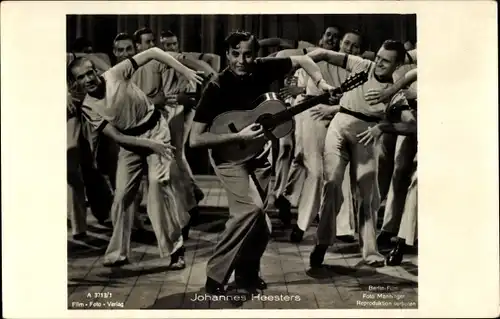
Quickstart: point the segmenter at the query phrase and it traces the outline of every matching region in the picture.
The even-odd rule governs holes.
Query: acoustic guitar
[[[264,137],[250,141],[230,143],[223,144],[212,149],[212,154],[225,162],[234,163],[243,163],[253,158],[261,152],[269,140],[276,140],[290,134],[294,129],[293,117],[298,114],[307,110],[312,107],[322,103],[327,104],[330,96],[340,94],[351,90],[361,85],[367,81],[368,77],[368,72],[360,72],[351,76],[332,92],[327,92],[320,95],[307,98],[296,106],[287,108],[285,104],[276,93],[266,93],[257,98],[252,104],[256,106],[253,110],[249,110],[229,111],[221,114],[215,118],[209,130],[211,133],[220,134],[235,133],[254,123],[260,124],[264,131]]]

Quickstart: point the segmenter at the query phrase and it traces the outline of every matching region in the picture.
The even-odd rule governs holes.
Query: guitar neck
[[[278,113],[273,116],[276,122],[284,122],[289,120],[296,115],[301,113],[307,110],[312,107],[322,103],[325,103],[331,95],[337,94],[341,92],[340,88],[335,88],[333,93],[327,92],[317,96],[307,98],[297,105],[293,107]]]
[[[368,78],[368,72],[360,72],[344,81],[341,86],[336,88],[331,92],[324,93],[318,96],[310,97],[302,101],[302,102],[295,106],[274,114],[271,118],[266,121],[269,127],[274,127],[292,119],[296,115],[305,111],[314,106],[322,103],[326,103],[331,95],[337,95],[337,94],[352,90],[354,88],[366,82]]]
[[[294,116],[305,111],[314,106],[318,104],[325,103],[328,99],[331,93],[327,92],[317,96],[311,97],[309,97],[300,103],[293,107],[288,109],[288,113],[290,113]]]

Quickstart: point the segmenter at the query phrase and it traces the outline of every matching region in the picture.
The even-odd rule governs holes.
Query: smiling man
[[[171,266],[177,264],[183,252],[183,243],[180,237],[181,228],[185,226],[188,220],[187,211],[177,207],[175,193],[177,188],[178,172],[175,161],[171,161],[172,149],[170,142],[170,131],[164,118],[159,114],[150,100],[130,79],[139,68],[152,60],[156,60],[174,68],[185,75],[189,79],[200,83],[202,79],[192,70],[185,67],[170,55],[156,48],[152,48],[119,63],[101,75],[97,74],[94,64],[88,58],[78,58],[72,61],[68,67],[68,77],[87,92],[82,107],[82,112],[91,125],[121,146],[118,156],[116,189],[111,212],[113,224],[113,233],[104,258],[104,266],[119,266],[127,263],[130,250],[130,242],[133,214],[130,209],[136,194],[143,171],[147,169],[149,178],[148,211],[158,242],[161,257],[171,255]]]
[[[331,105],[321,104],[295,117],[296,123],[295,145],[303,149],[301,156],[296,156],[289,174],[289,179],[285,190],[292,190],[301,189],[298,205],[298,213],[297,224],[293,227],[290,237],[291,242],[301,242],[305,232],[318,214],[320,206],[323,181],[323,150],[331,145],[330,141],[325,141],[331,120],[339,110],[338,100]],[[337,239],[347,242],[354,242],[354,205],[349,178],[349,169],[346,169],[345,178],[343,184],[343,192],[345,200],[342,205],[341,211],[337,217]],[[339,52],[358,56],[363,53],[363,37],[359,31],[352,30],[345,33],[340,42]],[[326,81],[331,85],[338,87],[347,79],[349,71],[321,60],[318,65]],[[287,203],[290,194],[280,194],[275,205],[279,208],[282,215],[289,215],[290,204]],[[316,95],[321,94],[306,75],[301,81],[305,84],[306,95]],[[326,47],[330,48],[336,45],[335,36],[327,30],[323,39]],[[303,171],[305,178],[303,185],[292,185],[297,183],[298,171]],[[277,57],[286,56],[297,52],[291,50],[283,50],[277,54]]]
[[[394,123],[386,121],[380,123],[359,134],[360,139],[360,143],[369,143],[380,138],[381,136],[394,135],[402,139],[400,145],[398,152],[399,157],[405,158],[405,161],[408,168],[408,186],[406,190],[398,193],[388,197],[388,203],[394,201],[394,197],[398,197],[397,201],[402,201],[399,207],[400,212],[392,212],[400,215],[397,221],[398,225],[397,243],[393,250],[386,256],[386,265],[393,266],[401,264],[407,246],[414,246],[418,235],[418,229],[417,172],[417,153],[416,149],[417,137],[417,117],[416,102],[408,108],[397,110]],[[399,78],[395,84],[387,89],[368,92],[365,99],[375,104],[379,98],[389,98],[398,91],[406,88],[410,85],[416,83],[417,77],[417,69],[416,68],[407,72]],[[403,147],[407,143],[415,144],[415,147]],[[385,227],[386,225],[387,211],[386,209],[384,220]],[[407,94],[407,98],[411,97],[415,93]],[[381,234],[384,234],[384,225],[383,225]],[[380,246],[380,234],[378,240]],[[393,183],[390,188],[394,188]]]
[[[96,160],[102,154],[100,145],[102,141],[90,128],[87,122],[82,119],[81,106],[86,93],[80,88],[68,83],[67,141],[68,149],[67,155],[68,172],[68,211],[75,240],[87,238],[86,234],[87,220],[87,209],[84,202],[86,197],[92,213],[101,225],[105,225],[105,221],[109,218],[109,213],[112,201],[112,189],[109,184],[114,185],[114,174],[111,170],[103,174],[102,162]],[[76,58],[85,56],[93,62],[99,74],[111,68],[106,61],[104,54],[95,53],[89,54],[80,52],[67,54],[67,66]],[[104,175],[108,175],[109,185]]]
[[[334,50],[334,51],[338,50],[342,34],[341,30],[339,27],[335,26],[330,26],[325,30],[319,43],[320,47],[321,47],[328,50]]]
[[[229,163],[217,157],[214,153],[210,152],[211,163],[227,194],[230,217],[212,256],[208,261],[206,291],[212,294],[224,294],[226,284],[234,270],[237,285],[249,290],[264,289],[268,286],[259,276],[261,258],[266,248],[270,234],[266,220],[266,215],[263,209],[267,201],[268,186],[271,175],[271,165],[268,160],[270,150],[266,148],[249,161],[241,164]],[[254,108],[253,101],[261,95],[268,92],[272,83],[278,80],[282,81],[295,67],[302,67],[309,75],[320,90],[327,91],[334,89],[325,82],[317,65],[308,56],[294,56],[287,58],[256,58],[259,50],[258,39],[249,32],[237,31],[226,37],[226,56],[228,60],[228,67],[213,81],[208,84],[197,107],[190,139],[190,146],[211,148],[222,144],[247,141],[263,138],[264,134],[262,127],[256,124],[252,124],[238,132],[226,134],[215,134],[210,132],[209,128],[216,117],[222,113],[234,110],[249,110]],[[259,199],[252,196],[250,177],[253,173],[258,186],[266,195]]]
[[[321,203],[320,214],[321,218],[318,226],[316,246],[310,256],[310,266],[314,268],[321,266],[328,247],[333,244],[336,228],[336,218],[339,212],[343,201],[342,188],[346,168],[350,163],[353,179],[357,185],[357,191],[360,197],[360,209],[363,213],[360,223],[360,235],[363,240],[362,256],[366,264],[379,267],[384,265],[384,258],[378,251],[376,240],[376,214],[380,205],[380,198],[377,180],[377,164],[374,144],[365,145],[358,143],[357,135],[365,131],[370,127],[384,119],[386,110],[390,106],[404,106],[409,104],[402,93],[395,94],[390,101],[371,105],[365,99],[365,93],[371,89],[383,90],[392,84],[394,71],[405,62],[406,52],[402,43],[396,41],[388,40],[383,43],[376,56],[375,62],[352,55],[321,49],[315,50],[308,54],[315,61],[326,59],[330,63],[343,68],[352,73],[368,72],[368,81],[362,85],[344,93],[340,101],[339,113],[333,118],[327,138],[331,143],[325,151],[324,168],[326,182],[323,191],[325,200]]]

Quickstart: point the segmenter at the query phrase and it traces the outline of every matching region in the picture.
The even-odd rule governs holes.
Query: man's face
[[[71,71],[78,87],[82,88],[86,92],[94,92],[98,87],[99,83],[99,79],[95,70],[91,62],[87,60],[74,67],[73,67]]]
[[[149,49],[154,47],[155,46],[155,42],[154,35],[150,33],[146,34],[141,35],[141,42],[137,44],[137,48],[138,52],[141,52]]]
[[[387,50],[383,47],[381,47],[376,56],[375,61],[376,66],[375,69],[375,74],[380,77],[384,77],[387,78],[392,77],[393,73],[399,65],[397,61],[397,52],[393,50]]]
[[[170,52],[179,52],[179,49],[178,40],[176,36],[172,36],[174,37],[164,37],[160,39],[161,43],[164,50]]]
[[[251,39],[247,41],[243,41],[239,43],[236,48],[230,48],[226,54],[230,68],[235,74],[240,75],[244,75],[249,73],[251,65],[255,59],[255,54],[252,50],[252,45]]]
[[[337,28],[333,27],[328,27],[325,31],[324,35],[322,36],[321,43],[321,47],[328,50],[333,50],[338,47],[339,42],[340,38],[340,32]]]
[[[359,35],[352,33],[346,33],[343,38],[340,44],[339,52],[353,55],[357,55],[357,56],[361,54],[361,38]]]
[[[119,40],[114,42],[114,45],[113,52],[116,58],[118,63],[128,58],[130,58],[134,56],[136,52],[132,41],[128,39],[124,39],[126,40]]]

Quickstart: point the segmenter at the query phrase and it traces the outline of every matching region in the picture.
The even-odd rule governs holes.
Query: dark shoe
[[[343,242],[348,243],[354,243],[356,240],[354,236],[350,235],[343,235],[341,236],[336,236],[337,239]]]
[[[295,225],[291,233],[290,237],[290,241],[293,243],[300,243],[302,240],[304,235],[304,231],[303,231],[296,225]]]
[[[328,248],[328,245],[316,245],[313,251],[310,256],[310,267],[313,268],[320,268],[323,263],[326,252]]]
[[[84,232],[77,234],[73,235],[73,239],[76,240],[83,240],[87,238],[88,238],[88,236],[86,232]]]
[[[267,289],[267,283],[261,278],[257,276],[256,278],[250,279],[245,279],[240,277],[240,278],[236,277],[235,280],[236,285],[240,288],[253,290],[252,289],[264,290]]]
[[[396,266],[401,265],[403,259],[405,244],[401,242],[400,241],[392,251],[387,255],[386,260],[386,265],[389,266]]]
[[[385,231],[381,231],[379,235],[377,237],[377,245],[379,248],[390,247],[391,245],[391,238],[395,236],[397,236],[397,234]]]
[[[291,205],[290,203],[284,196],[280,195],[275,201],[274,205],[279,211],[279,218],[286,227],[288,227],[291,223]]]
[[[125,259],[114,262],[104,262],[103,265],[105,267],[120,267],[129,263],[128,258],[125,258]]]
[[[209,277],[207,277],[207,279],[205,287],[206,293],[213,295],[225,295],[226,293],[226,289],[225,291],[224,285],[216,281]]]

